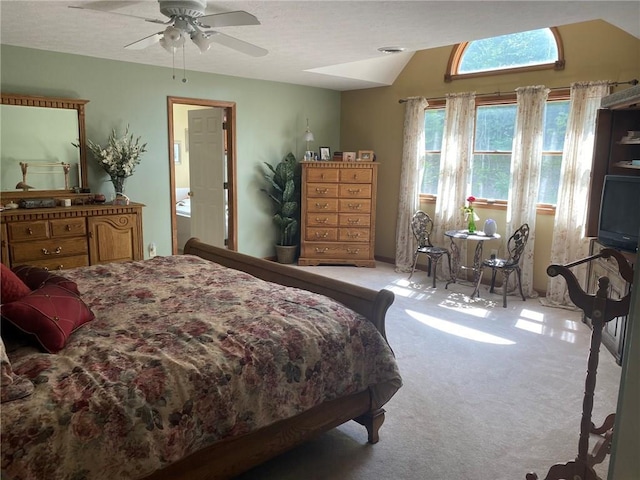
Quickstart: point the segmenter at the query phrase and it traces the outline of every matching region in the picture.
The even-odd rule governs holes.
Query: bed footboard
[[[329,297],[339,302],[364,316],[373,323],[386,340],[385,321],[385,316],[388,309],[394,301],[394,295],[391,291],[384,289],[377,291],[319,275],[300,269],[240,253],[226,249],[205,244],[196,238],[192,238],[185,244],[184,253],[195,255],[200,257],[234,269],[246,272],[261,279],[287,286],[299,288]]]

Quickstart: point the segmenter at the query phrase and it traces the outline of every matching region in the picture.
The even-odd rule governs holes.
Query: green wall
[[[237,112],[238,250],[248,254],[261,257],[276,255],[273,246],[276,234],[271,218],[271,205],[262,191],[262,162],[276,163],[290,150],[301,160],[305,149],[303,138],[307,117],[316,140],[312,147],[317,150],[318,145],[328,145],[336,151],[340,144],[340,93],[331,90],[187,71],[188,82],[183,84],[181,74],[173,81],[171,69],[109,60],[0,45],[0,87],[3,92],[9,93],[89,99],[86,110],[87,138],[102,144],[114,127],[121,131],[129,124],[131,133],[148,143],[148,149],[133,176],[127,179],[125,192],[132,200],[146,205],[143,212],[143,230],[146,256],[148,243],[155,242],[159,255],[167,255],[171,253],[168,130],[167,97],[174,96],[236,102]],[[112,187],[108,177],[88,158],[89,181],[92,192],[111,193]]]

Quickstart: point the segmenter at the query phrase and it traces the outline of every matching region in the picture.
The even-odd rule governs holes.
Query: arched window
[[[499,36],[455,45],[451,55],[445,76],[447,82],[455,79],[532,70],[551,69],[560,70],[564,68],[565,61],[561,39],[556,27],[535,30]]]

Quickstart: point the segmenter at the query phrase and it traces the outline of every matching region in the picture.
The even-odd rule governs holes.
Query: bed
[[[195,239],[188,240],[184,254],[135,262],[92,266],[63,271],[59,277],[74,284],[93,318],[74,331],[57,354],[44,353],[42,347],[22,339],[6,346],[12,374],[35,385],[31,394],[2,404],[2,479],[66,478],[93,480],[114,479],[226,479],[237,475],[318,434],[353,419],[367,427],[369,443],[377,443],[386,403],[403,384],[393,354],[385,338],[384,318],[394,295],[385,289],[378,292],[319,276],[309,272],[207,245]]]

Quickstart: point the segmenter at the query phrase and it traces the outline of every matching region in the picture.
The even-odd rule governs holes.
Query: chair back
[[[526,246],[528,239],[530,230],[529,225],[525,223],[515,231],[509,239],[507,246],[509,254],[509,258],[507,262],[508,265],[514,265],[518,264]]]
[[[430,237],[433,227],[433,221],[427,213],[419,210],[413,215],[411,223],[412,232],[418,243],[418,247],[433,247]]]

